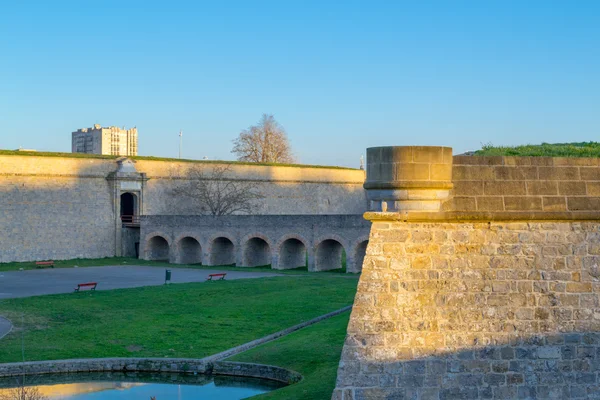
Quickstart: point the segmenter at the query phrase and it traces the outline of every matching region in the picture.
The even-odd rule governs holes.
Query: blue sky
[[[456,153],[479,148],[482,143],[509,145],[532,143],[600,140],[600,2],[596,1],[344,1],[248,1],[192,2],[58,1],[0,1],[0,148],[31,148],[50,151],[70,151],[70,131],[95,124],[138,127],[140,155],[177,157],[179,129],[184,130],[184,158],[234,159],[231,142],[241,130],[257,122],[262,113],[272,113],[286,129],[297,157],[301,163],[356,166],[366,147],[384,145],[451,145]]]

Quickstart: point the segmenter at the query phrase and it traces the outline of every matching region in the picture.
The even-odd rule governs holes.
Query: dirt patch
[[[144,347],[143,346],[135,345],[129,345],[125,348],[130,352],[138,352],[144,349]]]

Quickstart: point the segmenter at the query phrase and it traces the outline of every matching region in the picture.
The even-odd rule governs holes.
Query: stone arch
[[[146,235],[144,257],[147,260],[168,261],[170,252],[171,241],[168,235],[156,232]]]
[[[369,240],[369,237],[361,237],[356,243],[353,249],[352,256],[353,261],[352,264],[354,265],[348,265],[347,272],[357,273],[362,271],[362,265],[365,257],[368,244]]]
[[[276,247],[278,259],[278,269],[291,269],[306,266],[307,260],[307,254],[308,250],[307,241],[299,235],[295,235],[286,235],[280,239]]]
[[[345,251],[344,240],[336,235],[328,235],[316,242],[315,251],[315,271],[322,271],[343,268],[343,262],[344,254],[348,255]]]
[[[315,251],[320,243],[326,240],[330,239],[336,241],[340,243],[344,249],[348,249],[351,247],[349,241],[348,241],[344,238],[343,237],[333,233],[329,233],[320,236],[316,238],[314,242],[315,246],[314,247]]]
[[[147,243],[152,237],[156,236],[160,236],[166,240],[170,247],[172,243],[172,241],[171,237],[163,232],[158,231],[154,231],[150,233],[145,235],[144,242],[145,243]]]
[[[221,234],[213,235],[209,246],[209,265],[217,266],[224,265],[235,265],[236,263],[235,240],[229,234]]]
[[[253,267],[270,265],[272,262],[271,246],[270,239],[265,235],[258,233],[254,233],[246,236],[241,242],[243,247],[241,261],[243,266]]]
[[[207,247],[207,243],[204,241],[202,237],[197,234],[193,232],[188,231],[184,231],[184,232],[176,236],[174,240],[173,241],[174,245],[181,241],[182,238],[189,237],[195,239],[200,245],[203,249]]]
[[[184,234],[177,237],[175,241],[175,263],[182,264],[202,264],[203,260],[202,253],[203,246],[202,246],[200,238],[192,234]]]

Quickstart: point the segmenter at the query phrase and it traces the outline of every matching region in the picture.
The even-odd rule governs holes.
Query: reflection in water
[[[125,390],[137,386],[144,385],[144,383],[114,382],[88,382],[86,383],[58,384],[50,385],[34,385],[34,386],[40,394],[49,398],[50,399],[57,399],[70,398],[69,396],[80,394],[90,393],[108,390]],[[4,395],[8,395],[11,389],[0,389],[0,399],[2,399]],[[27,387],[29,384],[26,379]]]
[[[274,382],[254,379],[231,377],[216,377],[201,375],[157,374],[129,373],[92,373],[88,374],[65,374],[30,376],[25,377],[25,386],[35,386],[41,394],[50,400],[99,400],[142,399],[147,400],[154,396],[158,400],[188,400],[201,398],[208,399],[237,400],[274,390],[284,385]],[[0,398],[12,388],[22,385],[21,378],[11,378],[0,378]]]

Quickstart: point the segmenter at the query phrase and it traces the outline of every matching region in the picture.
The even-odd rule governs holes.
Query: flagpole
[[[181,159],[182,143],[182,130],[180,130],[179,135],[179,159]]]

